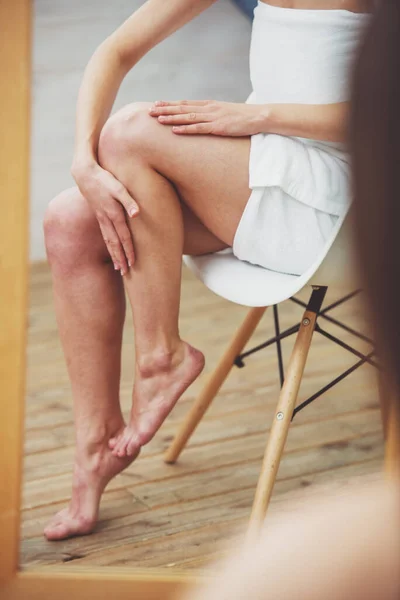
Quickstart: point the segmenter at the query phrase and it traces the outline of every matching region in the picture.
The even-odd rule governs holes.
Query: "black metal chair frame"
[[[291,420],[302,410],[326,392],[342,381],[366,363],[380,369],[379,364],[373,358],[376,353],[373,340],[328,314],[339,306],[359,295],[363,290],[356,290],[322,309],[322,305],[328,288],[314,286],[308,304],[295,297],[290,298],[290,301],[312,312],[316,313],[317,319],[314,330],[360,359],[356,363],[295,408]],[[281,343],[284,339],[299,332],[301,322],[283,331],[280,331],[279,314],[278,305],[273,305],[275,336],[236,357],[235,365],[240,368],[245,367],[244,359],[276,343],[277,356],[279,368],[280,385],[283,386],[285,377]],[[364,354],[322,328],[318,323],[318,319],[324,319],[357,338],[370,344],[373,348],[368,354]]]

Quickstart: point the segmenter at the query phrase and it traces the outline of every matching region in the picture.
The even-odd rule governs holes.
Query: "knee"
[[[163,126],[150,116],[148,110],[151,105],[151,102],[138,102],[127,105],[108,119],[102,130],[99,141],[99,162],[105,168],[112,168],[113,164],[120,163],[121,159],[129,155],[131,158],[135,156],[145,158],[147,153],[151,150],[152,143],[159,130]]]
[[[59,266],[66,270],[81,264],[82,260],[87,258],[89,253],[95,248],[94,237],[97,232],[95,228],[97,224],[96,220],[86,201],[77,188],[72,188],[59,193],[49,204],[45,216],[43,225],[47,256],[52,267]]]

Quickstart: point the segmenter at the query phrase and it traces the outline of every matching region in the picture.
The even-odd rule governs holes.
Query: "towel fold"
[[[361,35],[369,21],[369,15],[342,10],[304,10],[275,7],[259,1],[255,10],[250,51],[250,73],[253,90],[246,102],[254,104],[282,103],[309,104],[327,104],[347,101],[350,94],[349,80]],[[267,186],[277,186],[294,198],[314,208],[335,215],[340,216],[347,212],[350,202],[349,158],[344,144],[302,138],[260,133],[252,136],[249,168],[251,189]]]

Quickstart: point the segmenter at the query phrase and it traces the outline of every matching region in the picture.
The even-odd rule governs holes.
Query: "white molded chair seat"
[[[345,288],[355,288],[354,273],[350,266],[352,254],[349,229],[349,219],[342,218],[338,222],[331,236],[320,255],[312,266],[301,276],[285,274],[269,270],[240,260],[235,257],[231,249],[225,250],[221,252],[197,257],[185,256],[183,261],[203,283],[216,294],[232,302],[251,307],[263,307],[275,305],[291,297],[297,293],[306,285],[313,285]]]

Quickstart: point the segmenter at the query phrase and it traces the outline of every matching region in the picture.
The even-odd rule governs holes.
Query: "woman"
[[[345,147],[348,107],[348,75],[370,5],[369,0],[288,0],[260,1],[255,11],[250,62],[253,92],[245,104],[199,100],[132,104],[108,118],[123,77],[151,48],[213,4],[214,0],[149,0],[96,50],[85,71],[77,107],[76,144],[72,171],[78,187],[62,193],[50,203],[45,222],[46,245],[53,276],[58,325],[72,384],[76,429],[76,453],[71,504],[45,528],[46,537],[53,540],[90,532],[96,523],[101,495],[110,479],[129,465],[153,436],[184,391],[198,377],[205,363],[202,353],[180,339],[178,325],[182,253],[202,255],[231,247],[237,257],[274,270],[299,274],[305,271],[330,239],[338,220],[343,218],[349,206],[348,163]],[[125,425],[119,403],[119,385],[122,331],[124,319],[124,284],[134,314],[136,358],[132,408],[129,424]]]

